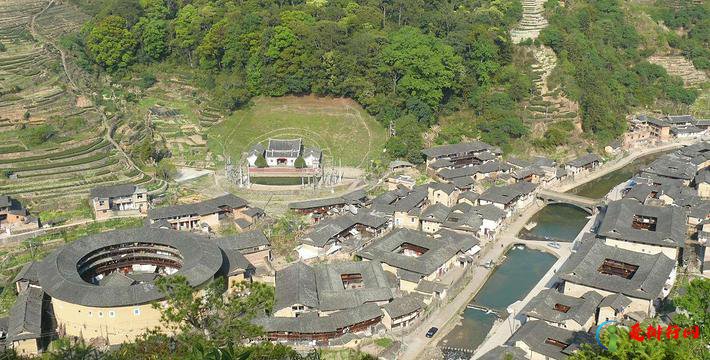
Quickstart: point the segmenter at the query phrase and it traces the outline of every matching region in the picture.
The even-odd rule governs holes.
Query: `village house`
[[[40,222],[38,218],[31,215],[29,211],[20,204],[20,202],[6,195],[0,195],[0,230],[4,231],[8,234],[25,232],[38,229],[40,226]]]
[[[150,224],[166,227],[176,230],[190,231],[199,230],[207,232],[220,227],[223,222],[233,222],[234,219],[242,217],[241,213],[245,211],[249,208],[247,202],[243,199],[232,194],[228,194],[213,199],[191,204],[179,205],[150,209],[148,212],[148,217]]]
[[[469,264],[467,258],[476,254],[480,249],[478,240],[472,236],[458,236],[449,232],[439,232],[437,237],[429,237],[423,232],[407,229],[396,229],[389,234],[374,242],[357,253],[362,259],[381,262],[383,270],[397,276],[399,283],[399,289],[408,292],[413,292],[421,280],[434,281],[445,274],[448,270],[456,266],[465,267]]]
[[[389,330],[404,328],[412,325],[424,309],[425,305],[423,302],[414,296],[406,295],[399,298],[395,298],[392,302],[385,304],[382,308],[383,313],[382,324]]]
[[[458,199],[460,192],[455,186],[451,184],[435,182],[428,183],[428,193],[427,197],[429,204],[441,204],[445,206],[450,207],[454,205]]]
[[[382,306],[388,303],[394,298],[393,291],[395,287],[378,262],[341,262],[311,266],[298,262],[276,272],[275,283],[276,287],[274,313],[274,317],[300,317],[309,312],[314,312],[324,316],[330,315],[336,311],[356,308],[364,304],[370,303]]]
[[[302,143],[302,139],[269,139],[266,147],[260,144],[254,145],[247,155],[247,161],[250,167],[255,167],[257,159],[262,155],[265,159],[268,167],[296,167],[296,161],[299,157],[303,159],[307,168],[319,168],[322,156],[322,151],[317,148],[306,148]]]
[[[543,321],[535,321],[527,321],[523,326],[518,329],[509,340],[508,343],[522,349],[528,358],[534,360],[543,360],[550,359],[561,360],[565,359],[576,351],[585,343],[592,343],[594,340],[593,336],[581,331],[574,331],[559,327],[550,325]]]
[[[667,155],[661,157],[654,161],[647,167],[642,170],[642,175],[649,174],[655,175],[672,179],[677,179],[681,181],[684,186],[688,186],[695,176],[696,172],[699,169],[687,160],[675,155]]]
[[[596,322],[599,324],[605,321],[614,320],[619,321],[625,318],[627,314],[627,309],[631,302],[629,298],[619,293],[617,293],[605,296],[598,307],[597,318]]]
[[[463,202],[453,206],[442,224],[441,222],[441,227],[457,232],[462,232],[469,233],[481,236],[481,227],[483,223],[482,215],[474,211],[474,207],[467,202]]]
[[[350,252],[358,250],[367,244],[374,238],[378,236],[387,230],[389,226],[389,219],[381,214],[374,212],[361,212],[356,215],[350,214],[324,220],[318,223],[312,232],[306,234],[299,240],[301,244],[296,247],[300,259],[304,260],[335,253],[344,248]]]
[[[421,229],[423,232],[432,234],[438,232],[443,224],[446,220],[452,210],[448,207],[440,203],[435,203],[432,205],[430,205],[425,208],[420,215]]]
[[[426,201],[428,196],[428,185],[420,185],[422,186],[417,186],[403,197],[399,198],[393,203],[394,207],[394,228],[406,228],[416,230],[420,228],[420,222],[419,218],[422,208]]]
[[[625,149],[629,149],[646,146],[668,141],[671,139],[671,125],[664,121],[645,115],[638,115],[633,117],[629,122],[628,130],[624,134],[622,145]]]
[[[565,168],[569,175],[577,175],[582,173],[591,171],[597,167],[602,163],[602,158],[595,154],[589,153],[570,161],[565,164]]]
[[[33,261],[24,265],[20,271],[13,280],[13,284],[15,285],[15,290],[18,294],[23,292],[32,287],[39,287],[39,281],[37,272],[38,262]]]
[[[694,181],[695,187],[697,191],[698,196],[705,200],[710,200],[710,171],[706,170],[702,170],[695,175]]]
[[[39,354],[42,347],[42,342],[49,338],[42,331],[42,319],[44,308],[44,303],[45,293],[40,287],[30,287],[19,294],[14,304],[10,310],[10,315],[8,321],[8,329],[5,343],[19,355],[23,357],[35,356]]]
[[[527,182],[521,182],[510,185],[489,188],[480,195],[478,200],[480,205],[486,205],[491,204],[506,212],[507,216],[510,216],[514,210],[525,207],[534,201],[534,195],[533,193],[537,186],[535,184]]]
[[[652,317],[655,313],[655,306],[668,295],[675,281],[676,273],[676,261],[659,252],[655,254],[642,253],[608,245],[600,240],[591,236],[581,239],[578,251],[570,256],[557,273],[564,282],[563,289],[564,294],[575,297],[581,297],[589,291],[595,291],[604,296],[620,293],[626,296],[631,302],[628,306],[628,312],[638,312]]]
[[[120,185],[104,186],[96,187],[91,190],[90,195],[92,206],[96,219],[104,219],[116,216],[139,215],[147,213],[149,205],[148,193],[146,189],[132,184],[122,184]]]
[[[544,289],[531,299],[528,303],[521,311],[529,320],[541,320],[552,326],[561,327],[573,331],[578,331],[587,332],[596,322],[596,315],[597,307],[603,299],[603,296],[593,291],[586,292],[582,297],[574,297],[563,294],[554,289]]]
[[[710,166],[710,142],[704,141],[683,147],[675,152],[673,156],[677,157],[681,160],[691,164],[695,166],[695,170],[699,171]]]
[[[710,278],[710,220],[705,220],[698,225],[697,237],[699,245],[696,249],[698,250],[697,258],[700,264],[699,269],[700,273]]]
[[[364,190],[356,190],[340,196],[330,198],[309,200],[289,203],[289,209],[293,210],[301,214],[306,215],[314,222],[318,222],[321,218],[332,215],[341,214],[345,212],[356,214],[360,208],[364,207],[368,199]]]
[[[606,245],[612,246],[641,253],[652,254],[662,253],[670,259],[679,260],[682,256],[682,250],[685,245],[687,226],[687,221],[683,210],[675,206],[648,206],[628,198],[609,203],[602,221],[598,229],[597,234],[605,239]]]
[[[221,249],[227,249],[239,251],[250,263],[257,267],[264,266],[272,260],[272,255],[270,242],[260,230],[254,230],[216,239]]]
[[[421,150],[426,158],[427,169],[433,172],[443,169],[452,169],[477,165],[481,164],[499,157],[501,153],[500,149],[494,147],[488,144],[475,140],[470,142],[456,144],[437,146],[427,149]]]
[[[389,177],[386,179],[387,187],[388,191],[396,190],[400,185],[406,188],[411,190],[415,186],[416,182],[411,176],[399,174],[399,175]]]

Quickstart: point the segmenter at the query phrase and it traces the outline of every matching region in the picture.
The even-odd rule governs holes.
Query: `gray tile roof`
[[[602,162],[602,158],[599,155],[591,153],[589,153],[568,162],[567,161],[567,165],[579,168],[579,167],[583,167],[591,164],[595,162]]]
[[[683,160],[676,156],[672,155],[667,155],[659,158],[651,163],[647,168],[643,169],[643,173],[648,173],[670,178],[686,180],[692,180],[695,175],[696,167],[684,160]]]
[[[478,200],[480,196],[480,194],[474,191],[465,191],[460,194],[458,200],[459,204],[462,200],[466,199],[475,204]]]
[[[9,342],[28,339],[39,339],[42,334],[42,317],[44,293],[40,288],[30,287],[28,290],[19,295],[16,300],[10,311],[10,315],[8,321],[8,333],[7,338]]]
[[[631,303],[630,299],[622,294],[616,293],[617,294],[612,294],[605,297],[600,303],[598,307],[601,308],[606,307],[610,307],[616,310],[616,311],[620,311]]]
[[[298,317],[267,317],[255,319],[254,323],[263,327],[266,332],[286,332],[300,334],[333,333],[345,333],[344,329],[352,325],[375,319],[379,320],[382,316],[382,312],[378,306],[374,304],[364,304],[355,308],[339,311],[327,316],[320,317],[315,313],[305,314]]]
[[[132,285],[135,283],[134,279],[130,278],[119,271],[116,271],[106,276],[100,280],[99,285],[104,286],[123,287]]]
[[[365,201],[367,197],[364,190],[355,190],[355,191],[336,197],[295,202],[289,203],[289,209],[304,209],[324,207],[344,206],[345,205],[352,204],[359,205]]]
[[[435,191],[441,191],[449,195],[456,191],[456,187],[454,185],[447,183],[433,182],[429,182],[428,185],[429,189],[431,189]]]
[[[423,279],[419,281],[419,282],[415,290],[424,293],[429,294],[433,294],[436,292],[441,293],[445,291],[448,287],[440,282],[434,282]]]
[[[398,200],[394,203],[395,211],[400,212],[408,212],[414,208],[420,206],[424,202],[428,195],[427,189],[426,185],[422,186],[416,187],[411,191],[404,197]]]
[[[224,208],[238,209],[247,206],[247,201],[232,194],[228,194],[216,198],[192,204],[179,205],[153,209],[149,210],[148,215],[149,219],[156,221],[155,220],[192,215],[205,215],[217,212]]]
[[[221,249],[222,255],[223,260],[221,270],[220,268],[220,273],[229,276],[232,274],[238,273],[242,271],[249,273],[252,273],[255,269],[254,265],[249,262],[244,256],[241,252],[235,249]]]
[[[675,267],[676,262],[661,253],[653,255],[631,251],[606,245],[603,241],[589,236],[581,241],[579,250],[568,259],[557,273],[561,279],[575,283],[615,293],[621,293],[627,296],[642,299],[652,300],[660,297],[666,281]],[[612,260],[638,266],[638,268],[630,279],[619,276],[604,274],[598,271],[606,259]]]
[[[537,294],[521,311],[522,314],[538,319],[561,324],[568,320],[572,320],[581,326],[595,316],[597,306],[601,301],[603,297],[596,292],[590,291],[584,294],[582,298],[578,298],[562,294],[554,289],[544,289]],[[554,308],[558,304],[568,306],[569,310],[566,312],[559,311]]]
[[[456,188],[461,189],[465,189],[469,188],[473,185],[475,184],[475,180],[473,178],[469,177],[459,177],[451,180],[452,183]]]
[[[676,127],[671,128],[670,132],[675,135],[684,134],[696,134],[701,132],[704,131],[704,130],[692,125],[688,126]]]
[[[438,176],[445,180],[449,180],[450,181],[457,178],[466,177],[471,177],[479,172],[477,166],[467,166],[469,167],[464,167],[452,169],[443,169],[438,172]]]
[[[95,285],[83,280],[77,269],[77,265],[88,253],[100,251],[105,248],[125,244],[145,243],[173,247],[183,257],[182,266],[175,274],[185,276],[192,286],[200,286],[213,279],[222,266],[223,260],[221,251],[217,245],[201,236],[185,232],[151,228],[137,228],[111,231],[88,236],[68,244],[52,253],[40,262],[37,269],[40,285],[51,297],[76,304],[97,307],[127,306],[147,303],[164,298],[162,294],[153,283],[116,287],[110,287]]]
[[[663,118],[664,121],[670,124],[678,124],[693,123],[695,122],[695,118],[691,115],[669,115],[664,117]]]
[[[436,203],[426,207],[422,212],[420,216],[420,220],[434,222],[439,223],[443,223],[446,219],[451,211],[450,208],[440,203]]]
[[[472,211],[480,215],[483,219],[498,222],[496,221],[502,220],[505,216],[505,212],[492,204],[485,205],[472,207]]]
[[[375,261],[364,261],[360,262],[349,262],[325,264],[319,264],[314,267],[315,271],[319,311],[328,311],[354,308],[366,303],[379,302],[386,302],[394,297],[391,289],[395,286],[390,283],[379,262]],[[355,289],[345,289],[341,276],[347,274],[362,274],[362,287]]]
[[[1,195],[0,198],[0,207],[4,208],[5,207],[11,207],[12,205],[12,201],[10,197],[6,195]]]
[[[218,238],[216,239],[218,246],[224,249],[234,249],[242,251],[270,245],[269,241],[263,233],[259,230],[253,230],[251,231],[243,232],[235,235]]]
[[[511,185],[501,186],[495,186],[488,189],[481,194],[479,198],[480,200],[484,200],[500,204],[510,204],[516,201],[521,197],[533,192],[538,185],[527,182],[520,182]]]
[[[393,301],[383,306],[383,310],[392,318],[398,318],[412,313],[420,310],[424,308],[425,304],[420,300],[414,297],[405,295],[407,296],[394,299]]]
[[[683,247],[686,239],[686,226],[687,220],[685,214],[680,208],[673,206],[658,207],[644,205],[632,199],[624,199],[610,202],[607,207],[606,213],[598,229],[598,234],[602,236],[622,240],[668,247]],[[632,228],[633,219],[635,215],[647,217],[652,217],[657,219],[655,231]]]
[[[570,352],[570,348],[575,348],[584,343],[591,343],[595,340],[592,336],[583,332],[575,332],[555,326],[548,325],[543,321],[528,321],[519,329],[515,332],[509,341],[512,345],[519,340],[524,343],[533,351],[553,359],[563,360],[567,358]],[[559,347],[545,342],[548,339],[559,341],[568,345],[564,350]]]
[[[265,151],[267,157],[276,157],[280,156],[289,157],[298,157],[301,151],[302,143],[301,139],[269,139],[268,144]]]
[[[301,262],[296,263],[276,272],[275,279],[275,304],[274,309],[278,310],[296,304],[301,304],[313,308],[318,308],[318,298],[315,273],[311,267]]]
[[[377,214],[362,211],[355,215],[350,214],[332,218],[329,218],[318,223],[312,232],[306,234],[300,239],[301,243],[312,245],[318,247],[324,247],[342,233],[347,231],[358,224],[377,229],[382,228],[389,220],[385,217]]]
[[[662,188],[658,185],[651,185],[641,183],[643,184],[637,184],[628,191],[624,196],[624,198],[630,198],[638,201],[644,203],[654,192],[659,193]]]
[[[357,253],[360,257],[371,260],[376,260],[394,267],[416,273],[423,277],[429,275],[450,259],[459,253],[467,251],[478,244],[478,240],[471,236],[460,238],[446,235],[435,239],[427,236],[423,232],[400,228],[393,231],[384,237],[374,242]],[[414,257],[398,254],[394,250],[406,242],[429,250],[418,257]]]
[[[25,264],[20,271],[15,277],[12,282],[14,283],[21,280],[26,280],[33,283],[38,283],[39,281],[37,270],[38,267],[37,262],[33,261],[32,262]]]
[[[131,196],[137,192],[145,192],[145,189],[138,188],[133,184],[119,184],[121,185],[101,186],[91,189],[90,194],[91,198],[103,198],[126,197]]]
[[[474,153],[488,150],[493,152],[495,149],[491,145],[475,140],[470,142],[465,143],[437,146],[427,149],[422,150],[422,153],[428,158],[434,158],[465,153]]]

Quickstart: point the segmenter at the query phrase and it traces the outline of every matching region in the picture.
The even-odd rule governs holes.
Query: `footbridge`
[[[549,189],[541,189],[537,194],[537,198],[541,199],[547,204],[561,203],[568,204],[578,207],[592,214],[596,211],[596,208],[605,202],[601,199],[593,199],[573,194],[557,192]]]

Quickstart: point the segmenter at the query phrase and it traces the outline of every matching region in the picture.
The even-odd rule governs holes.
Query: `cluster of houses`
[[[628,130],[624,135],[622,146],[627,149],[646,146],[670,141],[672,139],[682,139],[701,138],[707,135],[710,127],[710,120],[706,119],[697,119],[690,115],[684,115],[666,116],[658,118],[646,115],[640,114],[632,117],[629,121],[628,126]]]
[[[675,282],[677,269],[681,267],[696,275],[710,276],[710,255],[708,237],[710,230],[710,196],[707,175],[710,162],[710,143],[700,142],[659,158],[624,185],[619,199],[610,201],[595,221],[594,232],[584,234],[575,251],[556,273],[559,282],[537,294],[521,311],[522,325],[504,345],[493,350],[483,358],[498,359],[507,354],[517,358],[540,358],[565,359],[584,342],[593,343],[593,333],[598,324],[611,319],[631,326],[655,315],[661,303],[669,294]]]
[[[29,211],[17,200],[5,195],[0,195],[0,231],[8,235],[20,233],[35,230],[40,227],[40,221],[38,217],[31,215]]]

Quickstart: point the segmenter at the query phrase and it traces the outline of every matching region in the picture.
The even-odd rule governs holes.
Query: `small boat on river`
[[[525,225],[524,224],[524,228],[528,231],[530,231],[538,225],[537,222],[531,222]]]

